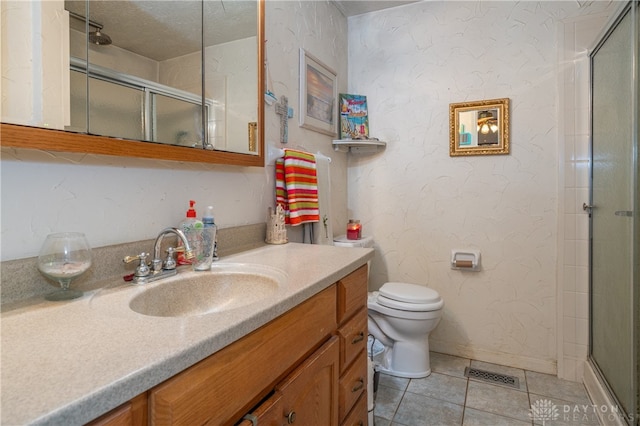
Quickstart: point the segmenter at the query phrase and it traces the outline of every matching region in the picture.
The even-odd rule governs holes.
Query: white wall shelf
[[[358,153],[373,153],[384,150],[386,147],[386,142],[383,141],[367,139],[368,140],[346,139],[339,140],[333,140],[332,143],[335,151],[343,152]]]

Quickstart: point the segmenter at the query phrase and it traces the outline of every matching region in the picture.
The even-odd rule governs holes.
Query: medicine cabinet
[[[264,166],[264,107],[262,103],[264,51],[264,0],[239,0],[227,3],[196,0],[161,2],[138,1],[118,2],[104,0],[78,1],[43,0],[31,2],[11,2],[14,7],[2,4],[3,22],[23,24],[3,25],[2,37],[9,40],[30,39],[28,52],[11,49],[3,50],[3,81],[16,81],[7,91],[3,82],[2,146],[9,147],[74,152],[246,166]],[[167,59],[158,68],[164,67],[167,77],[160,82],[139,75],[125,67],[117,70],[118,58],[136,50],[135,43],[156,43],[155,50],[168,50],[168,46],[181,37],[180,28],[189,27],[183,38],[195,38],[200,47],[190,58]],[[234,47],[251,66],[241,67],[254,69],[252,83],[234,80],[233,72],[220,64]],[[232,96],[244,97],[237,102],[254,113],[237,126],[231,122],[237,114],[225,110],[233,101]],[[91,99],[97,95],[100,100],[130,98],[129,107],[112,106],[104,101],[99,107],[82,111],[84,105],[92,105],[77,99]],[[68,64],[68,77],[59,76],[60,84],[49,84],[55,72],[46,72],[62,60]],[[234,28],[239,28],[248,18],[254,24],[250,34],[244,34],[240,42],[229,39]],[[116,121],[112,116],[101,124],[97,117],[106,115],[104,107],[117,115],[128,109],[132,112],[127,122]],[[110,36],[113,45],[92,45],[88,42],[97,29]],[[181,22],[176,17],[177,3],[183,10],[188,8],[200,14],[192,21]],[[21,80],[9,74],[34,57],[33,67]],[[166,81],[178,79],[180,73],[187,75],[192,87],[170,86]],[[137,16],[134,30],[124,28],[124,14],[133,14]],[[53,35],[39,45],[35,31],[44,33],[54,25]],[[165,125],[163,115],[183,123],[180,128]],[[79,33],[87,42],[79,48],[71,42]],[[27,24],[24,20],[39,15],[49,18]],[[50,96],[53,88],[61,87],[69,92]],[[155,26],[159,21],[170,26],[161,31]],[[213,47],[208,45],[210,39],[221,41]],[[57,119],[68,109],[66,121]],[[125,11],[113,9],[117,6],[130,8]],[[68,12],[88,19],[77,19]]]

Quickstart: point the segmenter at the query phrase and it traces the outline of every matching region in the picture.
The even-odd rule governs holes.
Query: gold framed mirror
[[[509,136],[509,98],[474,101],[450,104],[449,110],[450,132],[449,150],[450,156],[485,155],[498,155],[509,154],[510,147]]]

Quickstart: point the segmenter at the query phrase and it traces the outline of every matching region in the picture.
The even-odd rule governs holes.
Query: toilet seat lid
[[[443,306],[442,300],[437,291],[423,286],[408,283],[396,282],[385,283],[380,289],[377,299],[379,304],[390,308],[414,311],[429,311],[439,309]]]

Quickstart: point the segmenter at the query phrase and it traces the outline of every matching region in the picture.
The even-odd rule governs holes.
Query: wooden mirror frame
[[[4,123],[0,125],[1,146],[5,147],[33,149],[57,152],[69,152],[154,159],[201,163],[205,163],[264,167],[265,152],[264,133],[264,50],[265,39],[264,18],[265,0],[257,0],[258,6],[258,116],[257,134],[259,146],[257,155],[220,151],[199,149],[117,138],[93,135]]]
[[[509,154],[510,149],[509,132],[509,98],[495,99],[450,104],[449,111],[450,132],[449,151],[450,156],[487,155],[500,155]],[[473,145],[466,147],[461,144],[461,131],[460,114],[465,112],[482,111],[488,110],[497,110],[497,130],[498,142],[482,145]]]

